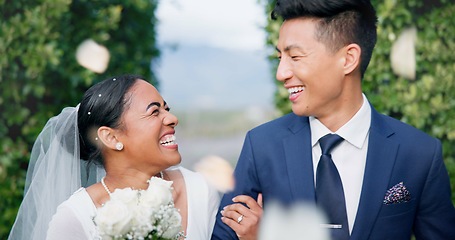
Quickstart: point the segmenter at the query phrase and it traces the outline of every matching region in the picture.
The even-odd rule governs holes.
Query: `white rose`
[[[149,183],[149,186],[147,190],[142,193],[141,200],[141,204],[143,204],[152,208],[156,208],[160,206],[161,205],[165,205],[173,201],[172,194],[172,188],[171,186],[173,182],[171,181],[166,181],[159,178],[152,177]]]
[[[164,188],[168,189],[172,189],[172,185],[173,183],[172,181],[168,181],[161,178],[156,177],[152,177],[148,182],[149,182],[149,188],[156,186],[162,186]]]
[[[117,200],[122,202],[129,206],[133,206],[137,205],[139,195],[137,190],[134,190],[130,188],[126,188],[122,189],[115,189],[115,191],[110,195],[111,200]]]
[[[132,226],[132,216],[128,205],[121,201],[111,199],[111,200],[105,203],[105,205],[97,210],[97,214],[94,220],[99,230],[100,234],[104,235],[115,236],[124,235],[129,231]]]

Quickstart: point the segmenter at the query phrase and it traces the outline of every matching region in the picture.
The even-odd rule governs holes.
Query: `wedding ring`
[[[240,215],[237,219],[237,223],[240,224],[240,223],[243,219],[244,215]]]

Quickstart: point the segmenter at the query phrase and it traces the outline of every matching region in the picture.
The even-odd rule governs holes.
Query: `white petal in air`
[[[234,186],[233,169],[229,162],[222,158],[217,156],[207,156],[195,164],[194,169],[195,171],[200,173],[206,178],[208,182],[212,185],[219,191],[223,193],[230,191],[232,191]]]
[[[390,56],[392,69],[394,73],[402,77],[412,80],[414,80],[416,76],[416,56],[415,47],[417,39],[417,31],[415,27],[412,27],[404,30],[393,44],[391,50],[391,54]]]
[[[302,203],[298,203],[288,208],[282,206],[275,202],[271,202],[265,206],[263,217],[260,224],[259,233],[259,240],[295,239],[327,240],[331,239],[330,238],[327,228],[322,227],[321,223],[325,222],[323,216],[318,209],[314,206]]]
[[[82,66],[96,73],[103,73],[107,68],[110,58],[110,54],[107,48],[97,43],[91,39],[87,39],[81,43],[78,47],[76,51],[76,58],[78,63]]]

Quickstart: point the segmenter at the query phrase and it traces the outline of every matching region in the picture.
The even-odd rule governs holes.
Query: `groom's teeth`
[[[293,87],[288,89],[289,94],[292,94],[303,91],[305,88],[301,86],[299,87]]]

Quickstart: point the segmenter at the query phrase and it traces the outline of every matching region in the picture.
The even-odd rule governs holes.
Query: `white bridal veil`
[[[40,240],[46,239],[46,235],[49,223],[52,217],[55,213],[58,205],[69,198],[77,189],[87,184],[86,167],[85,161],[80,161],[79,144],[79,136],[77,124],[77,107],[65,107],[58,116],[53,117],[48,121],[35,142],[32,150],[26,178],[26,182],[23,201],[20,207],[14,224],[12,228],[8,239],[15,240],[23,240],[27,239]],[[95,181],[99,180],[105,173],[103,167],[98,167],[92,164],[89,170],[94,175]]]

